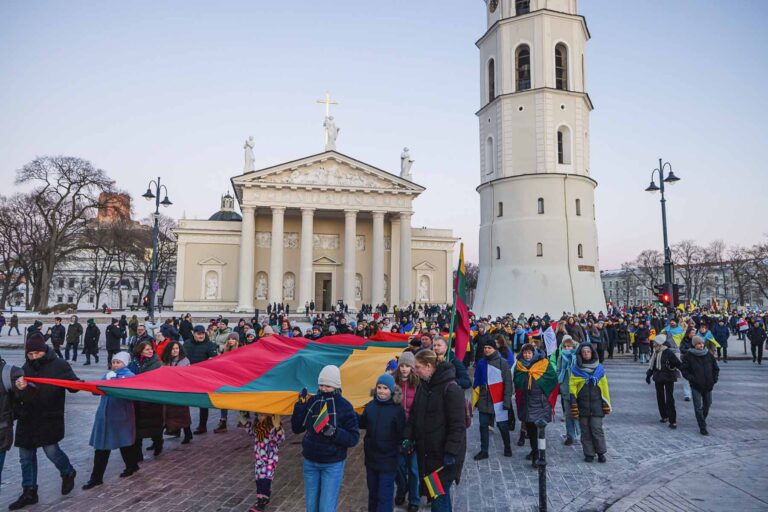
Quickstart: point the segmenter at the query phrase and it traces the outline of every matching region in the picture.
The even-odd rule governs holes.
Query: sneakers
[[[62,477],[62,481],[61,492],[62,495],[68,495],[72,491],[74,487],[76,474],[77,474],[74,468],[69,475]]]
[[[23,508],[29,505],[38,504],[38,496],[36,488],[25,488],[22,493],[20,497],[14,502],[9,505],[9,510],[18,510]]]
[[[564,444],[565,446],[569,446],[573,445],[574,441],[572,437],[571,436],[567,436],[565,441]]]
[[[225,420],[220,420],[218,426],[214,429],[214,433],[223,433],[227,432],[227,424]]]
[[[599,463],[605,463],[607,460],[605,456],[605,454],[598,454],[597,459]]]
[[[482,452],[479,452],[472,458],[476,461],[484,460],[489,458],[489,454],[486,452],[480,451]]]

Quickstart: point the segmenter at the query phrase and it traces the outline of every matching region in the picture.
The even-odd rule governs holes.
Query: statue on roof
[[[253,151],[254,145],[254,137],[250,136],[245,142],[244,146],[245,160],[243,173],[247,173],[255,170],[255,159]]]
[[[415,160],[410,157],[409,150],[406,146],[401,155],[401,172],[400,177],[407,180],[412,181],[411,168]]]
[[[338,134],[340,130],[336,125],[333,116],[327,116],[325,119],[324,124],[326,139],[325,151],[336,151],[336,141]]]

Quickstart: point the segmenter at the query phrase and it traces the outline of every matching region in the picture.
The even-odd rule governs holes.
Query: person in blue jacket
[[[291,421],[292,431],[296,434],[305,433],[302,442],[303,466],[306,512],[335,512],[342,482],[347,449],[355,446],[359,440],[358,416],[351,405],[341,394],[341,380],[340,371],[337,366],[327,365],[321,371],[318,378],[318,393],[312,396],[308,395],[306,387],[302,390],[294,407]]]
[[[126,467],[120,477],[127,477],[139,470],[136,452],[134,446],[136,430],[134,406],[132,401],[104,395],[101,399],[95,416],[89,443],[94,449],[94,461],[91,475],[88,481],[82,488],[86,491],[102,484],[104,475],[112,449],[119,449]],[[131,356],[126,352],[122,351],[113,355],[111,363],[111,370],[103,376],[102,380],[120,379],[132,377],[136,374],[127,368],[131,361]]]

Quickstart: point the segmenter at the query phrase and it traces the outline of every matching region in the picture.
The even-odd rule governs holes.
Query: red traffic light
[[[661,297],[663,302],[666,303],[668,303],[670,299],[670,298],[669,294],[663,294]]]

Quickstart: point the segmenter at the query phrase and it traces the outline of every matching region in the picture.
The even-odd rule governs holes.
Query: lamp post
[[[676,306],[674,298],[673,285],[673,265],[668,240],[666,213],[665,184],[672,185],[681,179],[673,173],[671,164],[669,162],[663,163],[661,157],[659,160],[659,167],[652,171],[650,184],[645,190],[652,193],[660,191],[661,195],[660,201],[661,205],[664,252],[664,284],[666,292],[670,298],[670,303],[673,308]],[[658,172],[659,181],[659,185],[657,186],[653,176]],[[668,167],[668,173],[665,177],[664,171]]]
[[[150,266],[150,286],[147,307],[148,315],[153,323],[154,321],[154,314],[156,294],[159,288],[157,281],[157,252],[159,233],[159,220],[160,214],[159,210],[160,206],[167,207],[173,203],[168,199],[167,187],[161,184],[160,176],[155,180],[149,182],[147,190],[142,196],[148,200],[154,199],[156,208],[153,214],[152,250]],[[165,190],[164,199],[160,202],[160,196],[163,189]],[[155,193],[152,192],[154,187]]]

